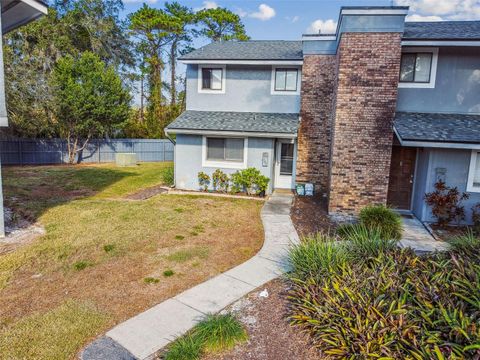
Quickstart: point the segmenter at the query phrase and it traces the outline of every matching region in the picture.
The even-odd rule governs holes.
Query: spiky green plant
[[[289,250],[289,260],[292,267],[291,276],[302,279],[311,276],[320,276],[325,275],[330,272],[334,271],[348,260],[349,254],[346,248],[345,243],[337,241],[333,238],[321,233],[315,235],[304,237],[298,245],[291,246]]]
[[[188,334],[181,337],[174,341],[170,346],[164,358],[166,360],[195,360],[200,359],[202,352],[203,342],[201,338],[192,334]]]
[[[213,314],[205,316],[207,317],[195,326],[195,335],[201,338],[203,342],[203,349],[208,352],[221,352],[233,348],[237,343],[246,341],[248,337],[246,332],[241,323],[231,314]]]
[[[471,255],[479,253],[477,251],[480,247],[480,238],[476,236],[470,229],[465,234],[454,237],[448,240],[452,250],[458,253],[466,253]]]
[[[238,343],[245,342],[248,338],[247,333],[240,322],[231,314],[209,314],[184,336],[180,337],[171,344],[165,356],[165,360],[194,360],[198,359],[205,353],[216,353],[231,349]]]
[[[391,239],[400,240],[402,233],[402,220],[400,215],[384,205],[371,205],[363,208],[359,214],[359,222],[369,229],[379,229],[382,238]]]
[[[346,240],[348,249],[352,256],[359,260],[367,259],[371,257],[376,257],[380,254],[392,250],[396,248],[396,240],[389,239],[383,236],[381,228],[370,228],[362,224],[354,224],[343,229],[343,238]]]
[[[294,280],[289,296],[292,323],[309,332],[315,346],[331,359],[370,359],[374,358],[393,359],[469,359],[480,358],[480,259],[476,256],[455,252],[418,257],[410,250],[395,249],[378,252],[377,257],[370,257],[368,261],[350,261],[329,276],[311,277],[305,280]],[[480,246],[474,245],[474,249],[479,252]]]

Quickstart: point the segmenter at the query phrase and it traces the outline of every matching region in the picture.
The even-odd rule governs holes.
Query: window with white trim
[[[297,91],[298,75],[298,69],[292,68],[275,68],[275,80],[274,91],[288,91],[295,92]]]
[[[467,191],[470,192],[480,192],[480,150],[473,150],[471,156],[467,186]]]
[[[222,91],[223,68],[210,68],[202,67],[201,70],[201,88],[204,90],[215,90]]]
[[[206,160],[213,161],[217,161],[238,162],[240,163],[244,161],[244,138],[229,138],[207,137],[206,142],[207,151],[206,152]]]
[[[429,83],[431,76],[431,71],[433,54],[430,52],[423,52],[413,53],[403,53],[401,59],[400,82],[405,83]]]
[[[402,53],[401,57],[400,66],[399,82],[398,86],[401,88],[435,88],[436,75],[438,60],[438,48],[424,47],[407,47],[402,49]]]

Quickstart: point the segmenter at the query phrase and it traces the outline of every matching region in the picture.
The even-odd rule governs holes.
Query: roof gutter
[[[198,60],[192,59],[186,59],[184,60],[180,59],[181,62],[185,64],[224,64],[253,65],[302,65],[304,60],[220,60],[216,59],[214,60],[196,59]]]
[[[480,47],[480,40],[431,40],[425,39],[427,40],[402,40],[401,45],[404,46],[449,46],[456,47],[454,46],[471,47]]]
[[[421,141],[403,140],[400,136],[398,132],[394,126],[394,131],[397,138],[402,146],[409,147],[413,147],[436,148],[444,148],[457,149],[480,150],[480,143],[475,144],[463,143],[446,142],[426,141]]]
[[[240,131],[229,131],[209,130],[187,129],[164,129],[167,136],[170,134],[202,135],[221,136],[238,136],[249,137],[272,138],[278,138],[293,139],[297,138],[297,134],[289,133],[258,132]]]

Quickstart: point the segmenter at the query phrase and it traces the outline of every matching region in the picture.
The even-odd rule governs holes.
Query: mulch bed
[[[319,232],[325,232],[327,233],[335,229],[336,225],[328,216],[326,199],[319,196],[308,197],[304,196],[296,196],[291,211],[291,218],[296,229],[300,236],[305,236]]]
[[[290,325],[287,318],[288,302],[286,298],[286,283],[282,280],[273,280],[257,290],[230,306],[227,310],[233,312],[245,326],[249,335],[249,339],[246,343],[238,345],[230,352],[218,355],[207,355],[201,360],[241,360],[250,359],[255,360],[300,359],[305,360],[322,359],[319,353],[309,343],[308,336]],[[259,296],[260,291],[267,289],[269,296],[265,298]]]
[[[168,192],[168,188],[167,190],[164,185],[158,185],[151,187],[147,188],[135,193],[126,196],[125,199],[132,200],[145,200],[159,194]]]
[[[446,241],[455,237],[463,235],[469,231],[470,227],[466,226],[447,226],[441,227],[435,224],[430,224],[430,227],[434,233],[436,238],[441,240]]]

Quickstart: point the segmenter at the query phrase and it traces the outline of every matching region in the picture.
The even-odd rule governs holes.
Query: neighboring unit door
[[[413,187],[416,156],[417,149],[408,147],[394,146],[392,150],[391,166],[390,170],[389,185],[387,200],[388,205],[395,208],[403,210],[411,210],[411,203]]]
[[[274,188],[287,189],[293,188],[292,179],[293,174],[294,152],[294,142],[286,141],[278,141],[277,144],[276,154],[275,171],[275,181]]]

